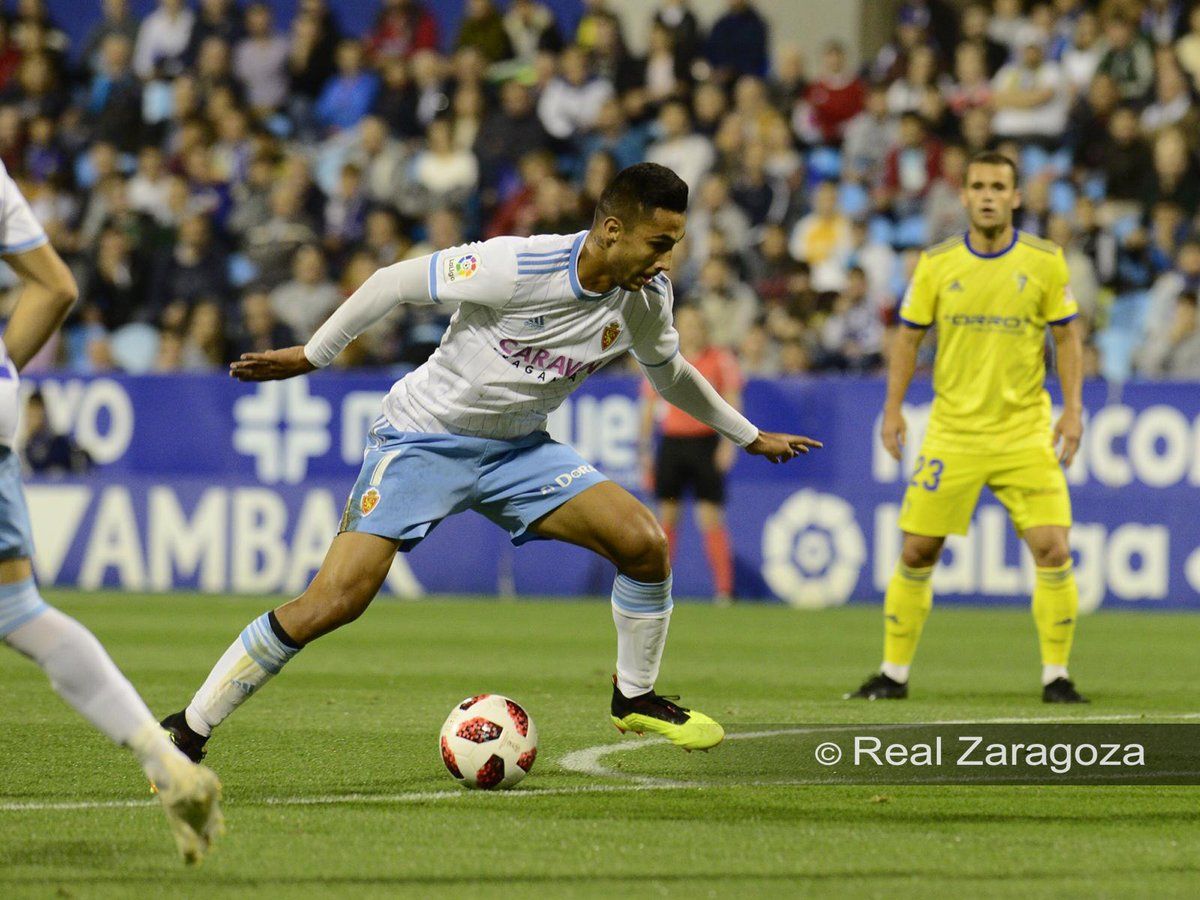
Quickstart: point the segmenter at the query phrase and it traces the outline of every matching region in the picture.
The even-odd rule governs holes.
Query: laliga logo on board
[[[841,605],[850,600],[867,557],[865,540],[850,503],[837,496],[804,489],[791,495],[764,525],[762,536],[762,575],[773,592],[790,605],[801,608],[816,609]]]
[[[328,426],[331,416],[330,402],[308,394],[308,378],[300,377],[288,380],[261,383],[254,394],[241,397],[235,401],[233,410],[236,427],[233,436],[233,446],[237,452],[255,458],[255,473],[260,482],[298,484],[307,476],[308,459],[326,454],[330,446]]]

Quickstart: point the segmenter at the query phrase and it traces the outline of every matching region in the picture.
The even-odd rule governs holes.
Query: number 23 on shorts
[[[928,491],[936,491],[939,486],[944,467],[943,461],[935,458],[926,459],[922,454],[917,459],[913,474],[909,484],[913,486],[919,486]]]

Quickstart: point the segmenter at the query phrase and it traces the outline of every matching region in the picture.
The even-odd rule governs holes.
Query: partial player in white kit
[[[54,249],[13,180],[0,162],[0,256],[23,281],[23,289],[5,329],[0,350],[0,639],[41,667],[60,696],[107,737],[133,752],[158,792],[178,847],[187,863],[200,861],[224,825],[219,806],[220,783],[212,772],[186,758],[168,738],[137,693],[89,630],[44,601],[33,578],[30,521],[20,482],[20,461],[13,449],[19,412],[19,373],[63,322],[79,293],[74,278]]]
[[[670,564],[666,537],[647,507],[545,431],[547,416],[590,374],[629,350],[663,397],[752,453],[780,463],[821,444],[806,437],[761,432],[732,407],[679,355],[668,270],[673,249],[684,234],[687,187],[671,170],[644,162],[621,171],[603,193],[591,229],[577,234],[507,237],[456,247],[381,269],[339,308],[305,346],[243,356],[230,370],[246,382],[288,378],[326,366],[360,333],[399,303],[457,306],[442,342],[430,360],[393,386],[369,435],[363,466],[348,501],[339,532],[317,575],[303,595],[254,620],[224,654],[187,707],[163,721],[183,751],[197,761],[212,730],[310,641],[361,616],[384,582],[396,550],[409,551],[447,515],[474,508],[508,530],[514,543],[553,538],[585,547],[612,561],[617,569],[611,600],[618,643],[611,712],[618,729],[661,734],[685,749],[709,749],[724,738],[720,724],[653,692],[672,609]]]

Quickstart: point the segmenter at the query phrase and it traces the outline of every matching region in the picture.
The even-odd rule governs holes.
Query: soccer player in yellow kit
[[[1075,689],[1067,668],[1079,602],[1068,542],[1071,508],[1063,467],[1070,464],[1082,438],[1082,343],[1063,253],[1056,244],[1015,230],[1011,215],[1020,202],[1015,163],[1000,154],[987,152],[971,158],[961,196],[970,220],[969,232],[923,251],[900,309],[901,325],[890,355],[881,435],[886,450],[899,461],[907,430],[900,407],[915,370],[918,348],[928,328],[937,325],[938,344],[934,372],[935,397],[925,437],[905,494],[899,524],[903,534],[901,557],[886,589],[884,659],[881,670],[846,698],[899,699],[906,697],[909,672],[921,632],[932,605],[931,575],[948,534],[966,534],[982,487],[988,486],[1005,506],[1018,532],[1031,551],[1037,569],[1032,608],[1040,643],[1044,702],[1087,703]],[[1045,389],[1045,331],[1048,324],[1054,337],[1064,410],[1052,429],[1050,396]]]

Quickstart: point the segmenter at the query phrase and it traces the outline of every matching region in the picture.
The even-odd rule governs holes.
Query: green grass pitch
[[[164,823],[134,762],[82,723],[47,688],[39,671],[14,653],[0,655],[0,896],[6,897],[251,896],[557,896],[673,895],[702,896],[1193,896],[1200,881],[1200,789],[1185,787],[752,786],[726,774],[696,788],[631,790],[638,775],[703,782],[718,771],[731,742],[708,755],[649,748],[606,758],[613,776],[567,771],[560,763],[568,752],[622,740],[606,716],[614,643],[608,604],[435,600],[413,603],[380,601],[357,623],[314,644],[227,723],[212,742],[209,761],[224,780],[229,833],[214,855],[195,871],[178,864]],[[659,686],[736,730],[767,725],[1144,714],[1151,720],[1196,712],[1197,618],[1188,615],[1099,613],[1081,622],[1072,669],[1091,706],[1059,710],[1040,704],[1034,625],[1025,610],[935,609],[927,628],[908,702],[853,704],[839,699],[877,663],[880,636],[878,608],[854,607],[814,614],[755,604],[724,609],[678,604]],[[179,709],[238,631],[271,601],[190,596],[64,595],[49,598],[92,628],[159,715]],[[464,792],[445,774],[435,745],[438,728],[454,702],[478,692],[503,692],[523,702],[541,729],[540,755],[532,774],[517,790],[502,795]]]

